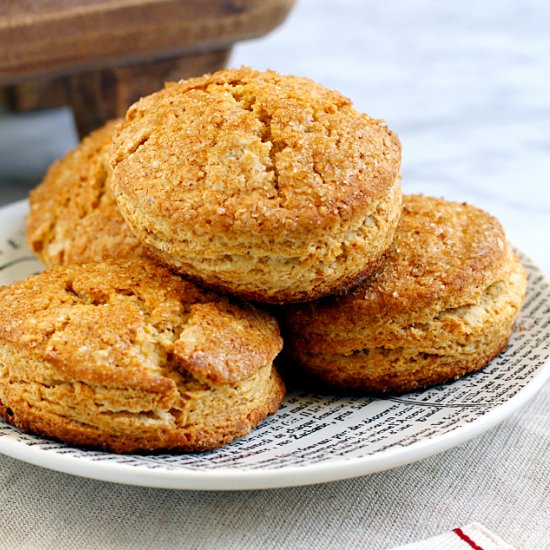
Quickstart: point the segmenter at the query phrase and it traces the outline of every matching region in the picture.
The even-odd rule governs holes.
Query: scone
[[[115,132],[111,154],[114,193],[122,213],[135,234],[169,267],[209,286],[250,299],[268,302],[291,302],[308,300],[352,286],[377,267],[392,241],[401,211],[400,164],[401,147],[397,136],[379,121],[355,111],[349,99],[308,79],[244,69],[226,70],[173,84],[137,102],[128,111],[125,121]]]
[[[0,415],[22,430],[59,439],[70,444],[99,447],[117,452],[150,451],[159,449],[193,451],[216,448],[250,431],[269,414],[275,412],[284,396],[284,385],[271,362],[283,346],[276,321],[265,312],[204,291],[147,260],[109,261],[58,266],[8,287],[0,287]]]
[[[472,206],[416,195],[404,197],[404,211],[388,261],[381,270],[346,296],[331,297],[308,304],[288,306],[285,313],[285,350],[307,375],[335,388],[376,392],[400,392],[448,381],[480,369],[506,347],[526,291],[526,273],[507,242],[501,225],[494,217]]]
[[[51,166],[42,182],[30,193],[30,211],[26,221],[26,235],[29,246],[47,266],[71,263],[77,263],[112,258],[136,257],[145,254],[146,249],[128,228],[118,209],[111,189],[107,155],[116,121],[107,124],[84,139],[80,145]]]

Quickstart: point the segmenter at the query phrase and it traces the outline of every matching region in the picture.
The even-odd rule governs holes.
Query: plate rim
[[[398,447],[362,457],[342,458],[301,466],[244,470],[228,468],[220,468],[210,471],[205,470],[148,468],[143,466],[104,462],[45,451],[38,447],[30,446],[9,436],[0,436],[0,453],[33,465],[80,477],[126,485],[178,490],[237,491],[295,487],[344,480],[397,468],[431,457],[461,445],[490,430],[512,415],[540,391],[550,377],[550,363],[548,359],[537,371],[530,382],[509,399],[470,423],[439,435],[416,442],[406,447]]]
[[[539,366],[529,382],[510,398],[467,424],[452,429],[447,432],[423,439],[404,447],[395,447],[360,457],[340,457],[311,464],[273,468],[243,469],[222,467],[214,470],[175,469],[151,468],[138,465],[130,465],[118,462],[96,461],[86,457],[63,454],[43,449],[19,440],[16,434],[21,432],[7,423],[3,423],[13,429],[15,433],[0,435],[0,453],[18,460],[54,471],[84,478],[133,486],[179,490],[231,491],[256,490],[302,486],[354,478],[400,467],[438,454],[463,444],[496,426],[515,413],[542,389],[550,377],[550,356]],[[25,199],[0,207],[0,212],[13,215],[23,215],[28,207],[28,201]],[[549,286],[549,281],[542,268],[527,255],[522,253]],[[26,433],[27,437],[36,437]]]

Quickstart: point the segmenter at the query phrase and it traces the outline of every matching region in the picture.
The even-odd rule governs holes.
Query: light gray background
[[[418,192],[476,204],[500,218],[511,240],[550,273],[550,3],[543,0],[438,1],[432,0],[300,0],[284,26],[266,38],[238,46],[230,65],[242,64],[308,76],[351,97],[360,109],[387,122],[400,136],[403,144],[403,186],[406,193]],[[222,493],[182,492],[136,488],[76,478],[0,457],[0,548],[211,548],[388,548],[435,534],[476,520],[482,523],[519,549],[550,548],[549,486],[550,450],[548,423],[550,392],[548,384],[528,405],[501,426],[467,444],[417,464],[358,479],[309,487],[255,492]],[[40,179],[46,166],[76,142],[69,112],[59,111],[0,118],[0,204],[23,197]]]

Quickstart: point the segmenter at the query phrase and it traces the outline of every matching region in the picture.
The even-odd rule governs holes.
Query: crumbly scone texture
[[[221,249],[213,258],[210,250],[201,249],[200,239],[190,236],[184,247],[178,245],[178,255],[174,255],[174,247],[167,253],[162,244],[156,241],[159,246],[150,248],[150,255],[191,279],[222,292],[227,292],[246,299],[260,302],[283,303],[308,301],[333,293],[342,293],[358,284],[380,266],[389,250],[401,213],[401,183],[397,179],[390,192],[370,215],[359,221],[357,225],[331,236],[325,235],[324,242],[311,244],[302,256],[297,248],[294,256],[268,253],[269,246],[264,250],[253,250],[244,242],[234,245],[235,254],[228,254],[229,242],[223,255]],[[151,240],[154,235],[152,231],[146,231],[142,238]],[[305,243],[299,242],[298,246],[303,247]]]
[[[164,449],[191,451],[215,448],[247,433],[269,414],[276,411],[284,395],[284,385],[271,362],[283,346],[276,321],[266,312],[202,290],[150,261],[143,259],[59,266],[8,287],[0,287],[0,415],[21,429],[53,437],[72,444],[100,447],[118,452],[149,451]]]
[[[111,258],[124,258],[137,257],[146,254],[147,249],[131,232],[119,211],[110,184],[110,171],[107,160],[113,131],[117,121],[111,121],[85,138],[79,145],[50,167],[44,179],[30,194],[30,210],[26,220],[26,235],[29,246],[47,266],[94,261]]]
[[[373,268],[382,253],[379,248],[390,243],[401,211],[400,168],[401,148],[398,138],[381,122],[356,111],[347,97],[304,78],[243,68],[223,71],[168,85],[165,89],[140,100],[129,109],[124,122],[115,131],[111,153],[114,192],[121,211],[134,232],[163,260],[179,271],[229,291],[260,300],[280,301],[312,298],[316,287],[325,285],[324,294]]]
[[[505,347],[524,299],[526,288],[526,272],[507,242],[500,223],[487,213],[470,206],[417,195],[404,197],[404,211],[388,261],[375,275],[345,296],[332,297],[306,304],[286,307],[284,311],[285,351],[306,372],[334,387],[379,392],[405,391],[450,380],[482,368]]]

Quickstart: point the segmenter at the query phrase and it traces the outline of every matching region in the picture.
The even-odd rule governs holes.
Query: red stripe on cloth
[[[457,536],[465,542],[472,548],[475,550],[482,550],[484,549],[480,546],[467,535],[460,528],[456,528],[452,530]]]

